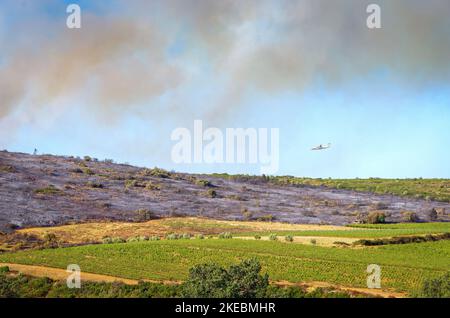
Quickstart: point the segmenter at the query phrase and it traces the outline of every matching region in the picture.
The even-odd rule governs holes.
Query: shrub
[[[268,214],[263,216],[262,216],[258,218],[258,221],[267,222],[272,222],[274,220],[274,216],[272,214]]]
[[[92,161],[92,158],[89,156],[85,156],[83,157],[84,161],[89,161],[87,162]]]
[[[95,173],[90,169],[86,167],[82,169],[84,171],[82,172],[88,175],[94,175]]]
[[[139,181],[132,179],[128,179],[130,180],[125,180],[124,185],[126,189],[132,188],[135,187],[144,187],[146,186],[142,184],[138,182]]]
[[[142,222],[154,219],[156,218],[153,212],[147,209],[139,209],[135,211],[135,216],[136,220]]]
[[[89,181],[87,184],[88,187],[101,189],[104,188],[103,184],[95,182]]]
[[[137,237],[130,237],[125,241],[128,242],[138,242],[139,240],[139,238]]]
[[[10,268],[7,266],[3,266],[1,267],[0,268],[0,273],[6,273],[10,272]]]
[[[369,213],[366,219],[366,223],[373,224],[385,223],[385,219],[386,217],[384,212],[376,211],[374,211]]]
[[[275,234],[270,234],[269,236],[269,240],[274,241],[278,240],[277,235]]]
[[[242,208],[242,213],[244,220],[248,221],[252,220],[253,216],[253,213],[249,211],[245,208],[243,210]]]
[[[112,238],[110,237],[104,237],[102,240],[103,243],[105,244],[109,244],[113,243]]]
[[[447,272],[446,274],[440,277],[432,279],[426,280],[423,284],[420,294],[421,297],[430,298],[450,298],[450,272]]]
[[[125,239],[124,239],[120,237],[116,237],[112,238],[112,243],[124,243],[126,242]]]
[[[53,233],[45,233],[43,239],[44,239],[44,243],[46,247],[57,247],[58,245],[58,241],[56,235]]]
[[[169,233],[171,234],[167,234],[166,237],[167,240],[176,240],[180,238],[178,234],[174,233]]]
[[[263,275],[260,274],[261,266],[259,262],[255,259],[243,260],[239,265],[233,265],[227,270],[216,264],[205,264],[197,265],[190,269],[188,278],[183,287],[183,297],[204,298],[252,298],[264,296],[269,283],[267,274]]]
[[[163,169],[155,167],[156,168],[150,169],[144,169],[139,172],[140,175],[145,176],[150,176],[162,178],[168,178],[171,176],[170,172],[167,171]]]
[[[199,234],[195,237],[198,239],[204,239],[204,235],[203,234]]]
[[[184,239],[191,239],[191,234],[187,233],[183,233],[185,234],[182,234],[181,238]]]
[[[212,185],[210,181],[202,179],[199,179],[195,181],[195,184],[200,186],[207,187],[212,187]]]
[[[315,239],[311,239],[310,242],[311,244],[316,245],[317,244],[317,240]]]
[[[44,188],[35,189],[34,192],[35,194],[46,195],[61,195],[65,193],[61,190],[52,185],[50,185]]]
[[[207,196],[211,198],[216,198],[217,196],[217,194],[215,190],[211,189],[209,189],[206,193]]]
[[[285,240],[288,242],[293,242],[294,239],[293,238],[291,235],[287,235],[286,237],[285,235]]]
[[[402,214],[403,219],[407,222],[418,222],[419,220],[419,218],[415,212],[407,211],[403,211]]]
[[[154,191],[154,190],[158,191],[161,190],[161,186],[156,184],[154,184],[151,182],[147,182],[145,186],[145,189],[150,191]]]
[[[151,241],[159,241],[160,239],[160,237],[158,236],[152,236],[148,239]]]
[[[220,233],[218,237],[220,239],[230,239],[232,238],[232,234],[229,232],[222,232],[224,233]]]
[[[83,173],[83,170],[81,168],[75,168],[71,170],[72,172],[77,173],[81,173],[79,174]]]
[[[16,170],[13,166],[7,165],[0,165],[0,172],[5,172],[5,173],[9,172],[11,173],[16,172]]]
[[[257,240],[260,240],[261,238],[261,236],[260,235],[256,235],[253,237]]]
[[[429,213],[429,219],[432,221],[436,221],[438,218],[438,214],[435,208],[432,208]]]

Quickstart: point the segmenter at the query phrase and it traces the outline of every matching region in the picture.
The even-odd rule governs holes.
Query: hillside
[[[446,221],[450,203],[415,198],[331,188],[326,186],[285,184],[270,182],[262,178],[231,178],[227,176],[198,175],[170,172],[160,169],[146,169],[123,164],[116,164],[109,161],[98,161],[87,157],[83,159],[78,158],[47,155],[33,155],[3,151],[0,154],[0,231],[7,232],[18,227],[47,226],[96,220],[142,221],[143,210],[145,221],[148,217],[177,216],[201,216],[227,220],[274,220],[293,223],[341,225],[351,223],[371,211],[382,210],[387,216],[387,222],[401,222],[405,211],[415,212],[421,221],[430,221],[430,212],[433,208],[439,211],[440,221]],[[408,180],[412,184],[422,180]]]

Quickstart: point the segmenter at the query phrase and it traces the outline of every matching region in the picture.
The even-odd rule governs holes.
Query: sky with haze
[[[178,165],[171,161],[171,133],[177,126],[192,129],[194,120],[201,119],[206,127],[231,128],[280,128],[280,175],[345,178],[382,177],[404,178],[425,177],[450,178],[450,1],[446,0],[329,0],[148,0],[71,1],[53,0],[1,0],[0,5],[0,149],[31,153],[35,147],[41,153],[108,158],[141,166],[154,166],[188,172],[220,172],[259,174],[259,165],[206,164]],[[82,29],[68,29],[66,8],[69,3],[81,5]],[[368,29],[366,8],[372,2],[381,6],[382,29]],[[331,142],[332,148],[322,151],[311,151],[310,147]]]

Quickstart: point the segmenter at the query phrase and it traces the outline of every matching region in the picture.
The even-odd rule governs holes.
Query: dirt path
[[[54,280],[66,280],[71,273],[69,273],[64,269],[40,266],[6,263],[0,263],[0,267],[3,266],[8,266],[12,272],[19,272],[28,275],[36,277],[46,277],[50,278]],[[121,282],[128,285],[136,285],[140,282],[137,280],[99,274],[88,273],[81,271],[81,281],[104,282]],[[180,281],[148,280],[142,280],[142,281],[155,283],[172,284],[180,284]]]
[[[295,283],[286,281],[271,281],[272,284],[280,286],[297,286],[306,288],[309,290],[317,288],[333,288],[348,292],[360,293],[372,296],[388,298],[404,298],[408,296],[404,293],[402,293],[385,290],[363,288],[349,287],[322,282]],[[17,272],[36,277],[47,277],[56,280],[66,280],[70,273],[63,269],[41,266],[6,263],[0,263],[0,266],[8,266],[12,272]],[[113,276],[81,272],[81,281],[104,282],[121,282],[125,284],[132,285],[138,284],[138,280],[129,279]],[[164,280],[160,281],[156,280],[147,280],[146,278],[145,282],[169,284],[178,284],[183,283],[180,281],[170,281]]]
[[[405,293],[396,292],[388,290],[376,289],[362,288],[341,286],[341,285],[332,284],[325,282],[318,282],[298,283],[294,283],[286,281],[277,281],[272,283],[279,286],[298,286],[307,288],[309,290],[317,288],[333,288],[344,291],[351,292],[360,293],[372,296],[387,298],[407,298],[407,294]]]

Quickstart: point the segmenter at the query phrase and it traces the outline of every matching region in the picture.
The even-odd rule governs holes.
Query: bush
[[[129,237],[126,241],[127,243],[134,242],[138,242],[139,240],[139,238],[137,237]]]
[[[441,234],[429,234],[424,236],[418,235],[420,236],[404,236],[396,237],[381,239],[367,240],[369,239],[363,239],[353,242],[353,245],[357,245],[374,246],[378,245],[399,244],[417,243],[437,241],[442,240],[446,240],[450,239],[450,233],[443,233]]]
[[[274,216],[271,214],[267,214],[269,215],[265,215],[258,218],[258,221],[267,222],[272,222],[274,220]]]
[[[145,189],[151,191],[156,191],[154,190],[158,191],[161,190],[161,186],[156,184],[154,184],[151,182],[147,182],[145,186]]]
[[[0,268],[0,273],[6,273],[10,272],[10,268],[7,266],[3,266],[1,267]]]
[[[124,243],[126,242],[125,239],[119,237],[115,237],[113,238],[112,239],[112,243]]]
[[[248,221],[252,220],[253,216],[253,213],[249,211],[245,208],[242,211],[242,213],[244,220]]]
[[[89,156],[85,156],[83,157],[84,161],[89,161],[87,162],[92,161],[92,158]]]
[[[84,171],[82,172],[88,175],[94,175],[95,173],[90,169],[86,167],[82,169]]]
[[[81,173],[79,174],[83,173],[83,170],[81,168],[75,168],[71,170],[72,172],[77,173]]]
[[[421,297],[430,298],[450,298],[450,272],[447,272],[446,274],[440,277],[432,279],[426,280],[423,284],[420,294]]]
[[[385,217],[386,219],[385,213],[377,211],[372,211],[374,212],[370,212],[366,219],[366,223],[373,224],[385,223]]]
[[[139,172],[140,175],[143,176],[150,176],[162,178],[170,178],[171,174],[167,171],[163,169],[155,167],[156,168],[150,169],[144,169]]]
[[[210,181],[201,179],[199,179],[195,181],[195,184],[200,186],[207,187],[212,187],[212,185]]]
[[[203,234],[199,234],[195,237],[198,239],[204,239],[204,235]]]
[[[156,218],[153,212],[147,209],[139,209],[135,211],[135,219],[138,221],[142,222],[154,219]]]
[[[139,181],[132,179],[128,179],[130,180],[126,180],[124,184],[125,188],[127,189],[135,187],[145,188],[147,185],[147,183],[137,182]]]
[[[294,239],[293,238],[291,235],[287,235],[286,237],[285,235],[285,241],[289,242],[293,242]]]
[[[44,245],[47,247],[53,248],[58,246],[58,241],[56,235],[53,233],[45,233],[43,238],[44,240]]]
[[[174,233],[169,233],[171,234],[167,234],[166,237],[167,240],[176,240],[180,238],[178,234]]]
[[[311,244],[316,245],[317,244],[317,240],[315,239],[311,239],[310,242]]]
[[[103,184],[90,181],[87,184],[88,187],[101,189],[104,188]]]
[[[152,236],[148,239],[151,241],[159,241],[160,239],[160,237],[158,236]]]
[[[418,222],[419,220],[419,218],[415,212],[407,211],[403,211],[402,214],[403,219],[407,222]]]
[[[438,218],[438,214],[435,208],[432,208],[429,213],[429,217],[430,221],[436,221]]]
[[[103,243],[105,244],[109,244],[113,243],[112,238],[110,237],[104,237],[102,240]]]
[[[269,239],[269,240],[274,241],[278,240],[278,239],[276,234],[270,234]]]
[[[220,239],[230,239],[232,238],[232,234],[229,232],[222,232],[224,233],[220,233],[218,237]]]
[[[217,194],[215,190],[211,189],[209,189],[206,193],[207,196],[211,198],[216,198],[217,196]]]
[[[252,298],[264,296],[268,286],[268,274],[260,275],[261,267],[260,263],[255,259],[243,260],[239,265],[233,265],[227,270],[216,264],[207,264],[197,265],[190,269],[188,278],[183,287],[183,297],[206,298]]]
[[[60,195],[64,194],[64,192],[53,185],[50,185],[44,188],[35,189],[34,192],[35,194],[48,195]]]
[[[183,233],[185,234],[182,234],[181,238],[184,239],[191,239],[191,234],[187,233]]]
[[[261,236],[260,235],[256,235],[253,237],[257,240],[260,240],[261,238]]]

